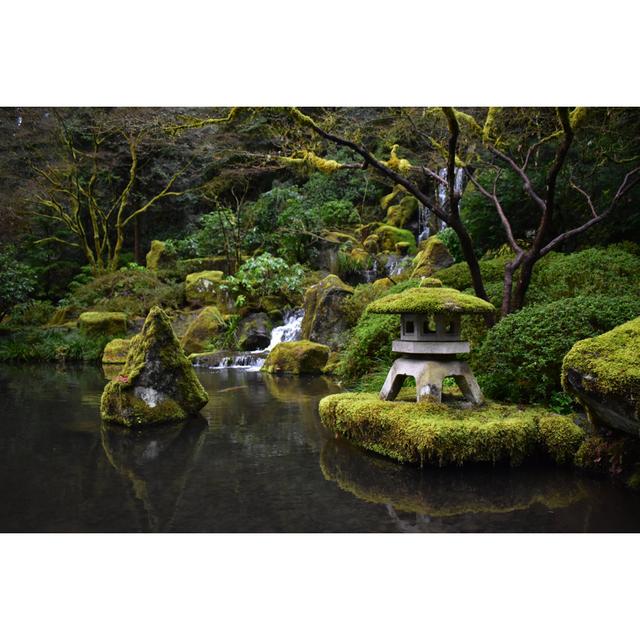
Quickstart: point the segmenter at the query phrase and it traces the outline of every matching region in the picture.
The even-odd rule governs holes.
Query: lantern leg
[[[460,363],[465,366],[460,367],[460,373],[453,376],[457,384],[464,396],[466,400],[475,404],[482,404],[484,401],[484,397],[475,377],[467,363]]]
[[[397,371],[397,365],[398,359],[393,364],[386,378],[379,395],[380,399],[388,401],[393,401],[397,396],[407,376],[404,374]]]

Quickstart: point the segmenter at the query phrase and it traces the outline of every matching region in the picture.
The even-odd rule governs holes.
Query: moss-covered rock
[[[371,254],[376,254],[380,251],[379,242],[379,236],[376,234],[370,234],[363,242],[363,246],[366,251]]]
[[[56,326],[63,325],[71,321],[78,316],[79,310],[76,306],[72,305],[69,306],[59,307],[54,312],[49,320],[48,324],[51,326]]]
[[[208,347],[209,343],[225,326],[225,321],[216,306],[210,306],[202,309],[200,312],[187,328],[185,333],[181,340],[181,344],[186,354],[197,353],[205,351]]]
[[[393,252],[397,243],[403,242],[407,242],[410,248],[409,252],[413,253],[415,251],[416,245],[415,239],[413,233],[408,230],[399,228],[392,225],[385,224],[378,227],[375,234],[378,236],[381,250],[386,251]]]
[[[445,244],[436,236],[431,236],[423,247],[413,260],[413,267],[412,278],[431,276],[434,273],[453,265],[454,261]]]
[[[176,261],[175,254],[169,250],[164,242],[157,240],[152,240],[150,251],[146,254],[146,265],[148,269],[156,270],[169,268],[175,265]]]
[[[306,290],[304,298],[304,319],[302,325],[302,338],[321,343],[337,349],[344,342],[344,333],[347,328],[347,321],[342,306],[344,300],[353,294],[353,288],[346,284],[337,275],[330,275]]]
[[[461,409],[439,403],[419,403],[403,401],[387,402],[380,400],[375,393],[343,393],[325,397],[320,401],[319,410],[323,425],[361,447],[401,462],[416,462],[440,465],[480,462],[495,463],[501,461],[516,465],[533,456],[546,453],[557,462],[572,459],[583,437],[578,427],[569,419],[556,416],[541,429],[540,422],[553,416],[539,408],[521,408],[516,406],[488,403],[480,407]]]
[[[106,385],[101,400],[101,415],[104,420],[121,424],[129,427],[183,420],[189,416],[196,414],[208,401],[208,395],[198,380],[173,331],[168,316],[158,307],[154,307],[148,315],[141,333],[132,339],[126,362],[119,375]]]
[[[127,329],[127,317],[125,313],[117,312],[85,312],[80,315],[78,321],[78,327],[84,334],[95,336],[115,336],[125,334]]]
[[[321,374],[328,361],[330,350],[327,346],[309,341],[304,341],[284,342],[277,344],[269,354],[262,368],[264,372],[279,374]]]
[[[388,207],[386,220],[387,224],[395,227],[402,228],[406,227],[417,215],[418,209],[418,202],[415,197],[407,195],[401,199],[399,203]]]
[[[223,271],[213,270],[211,271],[203,271],[192,273],[186,276],[185,285],[185,293],[187,302],[192,305],[197,306],[216,306],[220,307],[224,297],[220,288],[224,276]]]
[[[406,290],[400,293],[386,296],[373,302],[368,306],[366,311],[370,313],[444,313],[448,315],[473,314],[485,314],[495,312],[495,307],[490,303],[474,296],[462,293],[454,289],[438,287],[420,287]]]
[[[178,260],[171,271],[181,278],[186,278],[187,275],[194,273],[206,271],[221,271],[225,273],[229,272],[228,259],[224,256],[210,256],[206,257]]]
[[[596,426],[609,426],[640,437],[640,317],[621,325],[602,335],[577,342],[564,358],[562,370],[562,384],[566,391],[574,395],[585,407],[592,423]]]
[[[248,351],[262,350],[269,346],[271,333],[273,326],[272,322],[268,315],[263,312],[250,314],[241,320],[238,327],[237,338],[238,345],[241,350]]]
[[[130,339],[114,339],[107,344],[104,349],[102,359],[102,364],[124,364],[126,360],[130,347],[131,341]]]

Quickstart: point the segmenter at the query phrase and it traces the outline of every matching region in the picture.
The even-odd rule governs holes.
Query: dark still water
[[[318,378],[277,378],[237,369],[198,373],[211,398],[200,418],[182,426],[156,427],[139,433],[101,424],[98,407],[105,380],[101,370],[94,367],[65,367],[41,366],[0,366],[0,530],[20,532],[385,532],[526,532],[640,531],[640,495],[603,480],[556,469],[419,469],[395,464],[360,451],[323,430],[316,410],[319,399],[337,388],[329,381]]]

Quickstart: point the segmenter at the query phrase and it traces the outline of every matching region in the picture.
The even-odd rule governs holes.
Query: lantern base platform
[[[453,355],[470,352],[470,346],[468,341],[419,341],[395,340],[392,344],[392,351],[397,354],[416,355]]]
[[[432,398],[438,402],[442,402],[442,385],[444,378],[451,376],[455,379],[466,400],[477,405],[482,404],[484,400],[481,390],[468,364],[458,360],[432,360],[401,357],[395,360],[389,372],[379,395],[382,400],[392,401],[397,397],[405,379],[409,376],[416,380],[416,389],[417,403]]]

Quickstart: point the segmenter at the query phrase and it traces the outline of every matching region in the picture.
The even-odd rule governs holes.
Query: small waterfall
[[[412,256],[389,255],[385,268],[385,271],[388,276],[395,276],[400,275],[405,268],[412,262]]]
[[[281,342],[292,342],[300,339],[302,331],[302,323],[304,316],[304,310],[301,309],[284,313],[284,325],[276,327],[272,330],[270,343],[266,350],[268,352],[272,350],[275,346]]]
[[[430,224],[432,217],[432,211],[427,207],[419,204],[418,243],[429,238],[431,231]],[[463,191],[465,182],[465,176],[463,168],[456,166],[454,176],[454,189],[457,195],[461,195]],[[438,203],[442,208],[446,208],[448,197],[448,187],[439,182],[436,185],[435,193]],[[438,218],[435,218],[435,232],[437,233],[447,227],[446,223]],[[447,168],[443,167],[438,170],[438,175],[446,181],[447,177]]]
[[[299,309],[284,314],[284,324],[273,329],[271,335],[270,344],[266,349],[262,350],[242,352],[229,352],[222,351],[205,355],[192,362],[195,367],[204,367],[210,369],[221,369],[238,368],[250,371],[260,371],[270,351],[281,342],[290,342],[301,339],[302,323],[304,316],[304,309]]]
[[[364,283],[371,283],[375,281],[378,277],[379,265],[378,259],[374,257],[371,269],[367,269],[363,271],[363,275]]]

